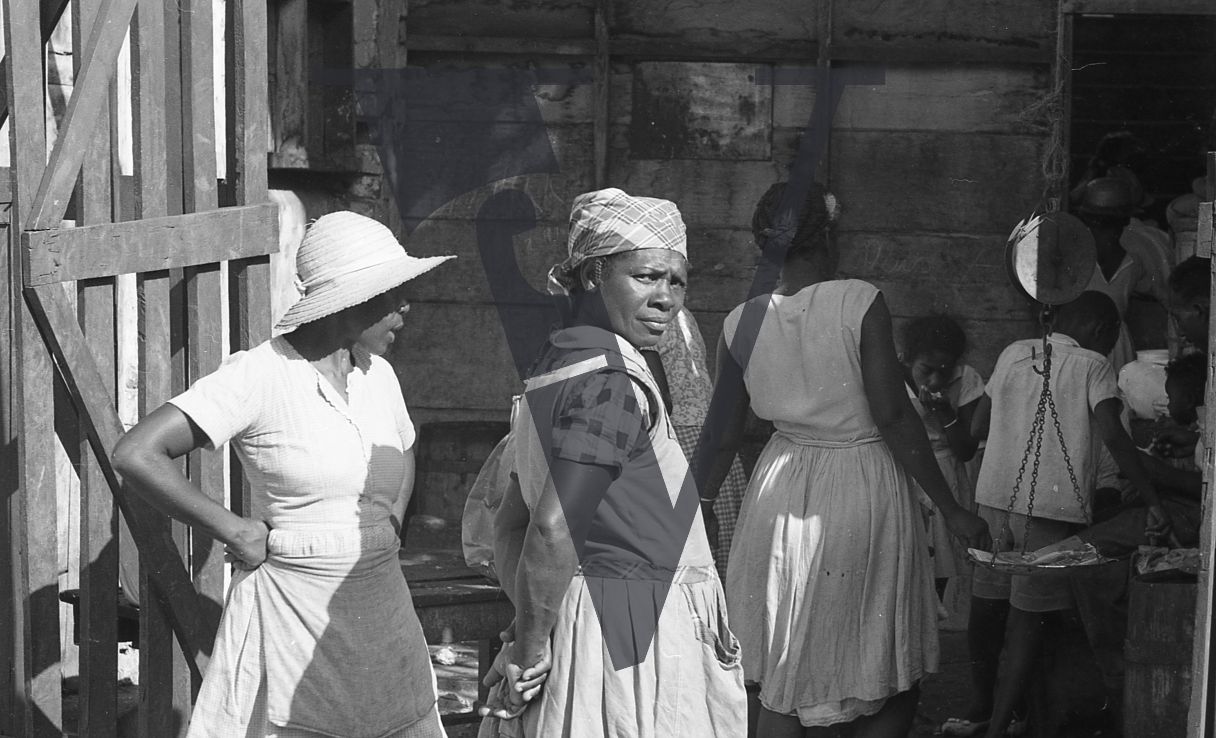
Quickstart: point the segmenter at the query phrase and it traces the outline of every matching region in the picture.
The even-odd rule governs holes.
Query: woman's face
[[[588,302],[589,317],[592,323],[618,334],[640,349],[656,345],[670,321],[676,316],[684,302],[687,279],[687,262],[680,253],[666,249],[644,249],[615,255],[605,264],[598,289],[587,294],[594,299]]]
[[[355,342],[373,355],[382,356],[387,352],[395,340],[396,333],[404,326],[404,315],[410,310],[403,285],[373,298],[348,310],[351,329],[357,336]]]
[[[947,352],[939,350],[922,351],[907,364],[913,383],[918,389],[923,389],[931,393],[940,393],[945,390],[955,370],[957,358]]]

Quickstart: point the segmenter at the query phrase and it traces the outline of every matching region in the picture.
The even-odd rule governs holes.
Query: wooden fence
[[[43,736],[79,731],[93,737],[118,734],[117,666],[119,557],[138,554],[140,736],[173,736],[184,732],[221,611],[225,569],[219,544],[152,511],[122,488],[107,457],[124,429],[118,415],[120,345],[138,332],[137,414],[143,415],[215,368],[227,353],[269,338],[268,253],[276,248],[277,212],[266,196],[266,4],[260,0],[228,0],[217,15],[212,0],[4,0],[4,109],[10,128],[11,168],[0,188],[10,204],[3,226],[8,259],[0,260],[0,284],[8,285],[0,319],[12,340],[0,341],[0,488],[8,501],[0,519],[11,543],[0,550],[0,641],[0,735]],[[58,547],[66,522],[57,518],[56,438],[67,448],[79,448],[79,697],[75,724],[65,724],[61,662]],[[63,14],[71,12],[75,85],[49,154],[43,46]],[[224,454],[200,454],[186,460],[187,473],[213,498],[241,507],[243,494],[235,464]],[[128,104],[118,93],[119,59],[130,58],[131,172],[120,166],[118,130]],[[135,274],[136,322],[126,323],[119,275]],[[217,156],[216,115],[222,113],[227,124]],[[223,82],[214,75],[214,59],[223,53]],[[131,538],[120,541],[120,516],[130,528]],[[223,49],[215,45],[215,24],[222,24]]]

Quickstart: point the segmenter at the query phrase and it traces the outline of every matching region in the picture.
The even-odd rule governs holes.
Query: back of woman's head
[[[772,185],[758,201],[752,217],[752,230],[756,245],[763,250],[774,240],[788,235],[789,244],[786,258],[810,256],[827,246],[830,228],[838,215],[838,207],[834,197],[820,183],[812,183],[804,200],[796,207],[788,207],[784,212],[781,207],[789,185],[783,181]]]
[[[935,315],[916,318],[907,324],[903,332],[903,354],[905,361],[912,361],[931,352],[938,351],[946,354],[956,361],[961,357],[966,348],[966,335],[958,323],[948,316]]]
[[[1199,352],[1194,352],[1179,357],[1169,362],[1166,367],[1167,383],[1167,388],[1175,387],[1185,394],[1184,400],[1191,406],[1199,406],[1204,404],[1208,367],[1206,354]]]
[[[1170,290],[1179,298],[1187,302],[1201,302],[1206,303],[1210,301],[1211,278],[1211,264],[1208,258],[1192,256],[1178,264],[1172,271],[1168,281]]]

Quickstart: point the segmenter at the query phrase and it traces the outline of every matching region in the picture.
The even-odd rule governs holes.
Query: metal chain
[[[1035,414],[1006,512],[1004,528],[1011,530],[1009,524],[1032,452],[1034,457],[1028,491],[1027,508],[1022,550],[1025,554],[1030,534],[1041,459],[1042,444],[1046,423],[1046,415],[1049,410],[1074,493],[1081,506],[1084,515],[1088,515],[1088,505],[1081,494],[1080,488],[1064,437],[1051,387],[1052,349],[1049,339],[1053,331],[1053,311],[1051,306],[1045,306],[1039,318],[1044,328],[1043,345],[1044,359],[1042,369],[1031,367],[1044,378]],[[996,540],[994,536],[994,555],[996,552]]]
[[[1088,520],[1088,504],[1081,493],[1080,488],[1064,437],[1054,400],[1054,398],[1045,384],[1045,389],[1047,393],[1047,401],[1060,445],[1074,494],[1080,505],[1084,517]]]
[[[1027,465],[1033,452],[1034,458],[1029,495],[1029,503],[1032,508],[1034,492],[1036,486],[1041,452],[1041,443],[1046,411],[1045,398],[1041,392],[1035,415],[1010,498],[1006,511],[1003,528],[1010,528],[1009,521],[1014,509],[1019,491],[1022,485]],[[995,548],[999,536],[994,536],[994,553],[998,552]],[[1049,356],[1045,362],[1045,366],[1049,366]]]
[[[1031,437],[1035,439],[1035,453],[1028,495],[1026,517],[1022,547],[1022,553],[1026,553],[1031,527],[1041,459],[1042,443],[1045,429],[1047,401],[1050,397],[1049,383],[1051,368],[1051,350],[1044,337],[1044,361],[1041,373],[1043,377],[1043,385],[1036,410],[1034,422],[1032,426]]]

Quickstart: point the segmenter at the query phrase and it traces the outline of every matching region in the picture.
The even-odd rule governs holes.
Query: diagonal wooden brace
[[[81,425],[107,482],[140,550],[148,555],[145,560],[152,564],[148,573],[163,604],[194,676],[199,679],[205,671],[215,635],[203,627],[199,615],[198,596],[168,531],[153,532],[147,517],[155,513],[121,484],[110,460],[110,453],[124,431],[115,411],[113,400],[103,382],[68,299],[66,284],[55,284],[24,290],[25,301],[55,361],[77,411]]]
[[[24,221],[26,230],[42,230],[57,226],[62,218],[77,180],[85,152],[95,136],[98,114],[109,93],[109,82],[115,72],[118,55],[126,35],[137,0],[103,0],[96,22],[91,30],[80,69],[61,129],[32,205],[29,218]]]

